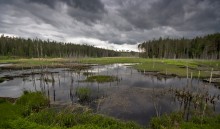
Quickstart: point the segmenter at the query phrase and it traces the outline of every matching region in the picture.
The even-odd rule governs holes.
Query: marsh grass
[[[186,77],[186,70],[187,66],[189,69],[189,73],[193,72],[192,73],[192,77],[197,78],[200,70],[200,77],[202,78],[206,78],[210,77],[210,72],[212,68],[216,71],[220,71],[220,61],[216,60],[209,60],[189,59],[159,59],[153,58],[155,59],[138,58],[118,57],[111,58],[109,57],[105,57],[101,58],[85,58],[81,59],[81,62],[84,63],[88,63],[103,64],[124,63],[140,63],[133,66],[133,67],[138,70],[141,71],[158,72],[158,73],[174,75],[181,77]],[[220,77],[220,75],[214,75],[214,77]]]
[[[84,77],[85,76],[90,76],[95,74],[91,72],[90,72],[83,72]]]
[[[84,58],[80,59],[81,61],[79,62],[83,63],[98,64],[106,65],[107,64],[122,63],[142,63],[146,61],[147,60],[143,58],[133,57],[103,57],[101,58]]]
[[[155,129],[161,129],[165,128],[166,129],[170,129],[175,128],[175,126],[177,126],[181,123],[183,122],[183,117],[182,113],[171,113],[170,115],[166,114],[164,114],[160,117],[153,117],[150,122],[150,128]],[[176,127],[177,128],[179,127]]]
[[[0,83],[1,83],[7,80],[8,79],[0,77]]]
[[[59,112],[49,111],[51,110],[46,110],[32,115],[28,117],[28,120],[35,123],[46,126],[56,126],[64,128],[77,128],[81,127],[94,128],[94,127],[99,128],[118,128],[125,129],[129,128],[136,129],[141,128],[140,126],[132,122],[122,122],[113,118],[96,114],[92,113],[85,112],[83,113],[75,113],[68,110],[63,110]]]
[[[26,90],[25,94],[20,97],[16,102],[17,105],[21,105],[24,106],[26,111],[24,115],[28,115],[32,112],[39,112],[40,110],[45,108],[49,106],[49,101],[47,97],[45,96],[40,92],[27,92]]]
[[[77,58],[79,59],[73,58],[32,58],[28,59],[8,58],[3,58],[0,62],[1,63],[12,63],[16,64],[10,69],[17,68],[23,68],[28,67],[26,68],[37,67],[45,66],[52,67],[68,67],[72,69],[73,70],[81,70],[81,65],[78,69],[77,66],[65,65],[63,64],[68,63],[66,64],[73,62],[91,64],[102,64],[100,65],[119,63],[140,63],[136,65],[133,67],[135,68],[142,71],[155,71],[160,73],[164,73],[168,72],[168,74],[174,74],[181,77],[186,77],[186,67],[188,67],[190,71],[188,72],[193,73],[193,77],[197,77],[198,76],[198,72],[201,71],[201,76],[202,78],[206,78],[210,76],[210,72],[212,68],[216,71],[220,71],[220,61],[216,60],[210,60],[188,59],[158,59],[154,58],[150,59],[133,57],[105,57],[101,58]],[[220,77],[220,75],[213,75],[213,77]]]
[[[68,71],[72,71],[79,72],[83,70],[86,70],[92,67],[88,65],[80,64],[82,65],[78,65],[70,66],[70,70],[69,68]]]
[[[91,99],[91,89],[90,89],[87,87],[78,87],[76,90],[76,95],[79,99],[79,103],[80,101],[82,103],[91,101],[92,97]]]
[[[12,66],[4,67],[4,69],[24,69],[37,68],[41,68],[42,66],[53,67],[65,67],[64,63],[69,63],[69,60],[66,58],[14,58],[16,59],[12,58],[8,58],[0,60],[0,63],[11,63],[14,65]]]
[[[46,77],[44,78],[39,78],[38,80],[44,81],[45,82],[49,82],[50,83],[55,81],[55,80],[51,78]]]
[[[24,106],[20,105],[17,105],[12,103],[8,101],[6,100],[8,99],[1,98],[0,101],[0,128],[2,129],[9,128],[10,123],[11,124],[10,122],[17,119],[22,118],[25,111],[25,110]]]
[[[113,82],[118,80],[118,78],[114,76],[100,75],[96,75],[92,76],[88,76],[84,81],[85,82],[93,82],[102,83],[109,82]]]
[[[189,77],[191,72],[192,73],[192,77],[197,78],[199,74],[200,78],[206,78],[210,77],[210,73],[211,67],[205,65],[206,69],[210,69],[207,71],[203,70],[205,69],[200,67],[201,64],[202,66],[202,62],[198,61],[196,62],[190,61],[190,62],[183,60],[166,60],[162,61],[160,60],[156,60],[154,64],[151,62],[146,62],[139,64],[135,65],[134,68],[139,70],[142,71],[158,72],[159,73],[171,75],[175,75],[181,77],[186,77],[187,75],[187,66],[188,68],[188,75]],[[214,75],[214,77],[219,77],[220,75]]]
[[[183,129],[218,129],[220,126],[220,115],[211,116],[207,116],[202,119],[200,117],[196,116],[192,116],[192,117],[189,121],[185,121],[183,118],[183,114],[180,112],[174,112],[170,114],[164,114],[160,117],[153,117],[150,122],[150,125],[149,125],[151,129],[174,129],[178,128]]]

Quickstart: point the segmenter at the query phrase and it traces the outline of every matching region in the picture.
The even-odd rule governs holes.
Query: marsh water
[[[48,73],[44,75],[49,79],[54,79],[55,82],[48,81],[46,82],[42,80],[42,73],[41,75],[42,69],[35,69],[11,71],[1,71],[0,77],[4,77],[7,76],[12,78],[4,82],[0,83],[0,97],[18,97],[22,94],[24,90],[38,91],[42,91],[49,97],[52,104],[63,104],[61,105],[76,103],[79,101],[75,93],[77,87],[86,87],[92,90],[91,96],[96,102],[95,106],[91,105],[91,106],[95,112],[115,117],[121,119],[134,121],[144,125],[149,122],[150,118],[159,114],[167,113],[180,110],[181,106],[179,102],[172,95],[165,91],[169,89],[174,89],[189,88],[196,92],[208,92],[209,95],[220,95],[220,90],[210,83],[206,83],[196,79],[190,79],[174,77],[164,78],[152,75],[149,73],[139,72],[131,67],[131,64],[113,64],[111,65],[95,65],[88,69],[80,71],[73,71],[67,68],[46,69]],[[84,81],[88,75],[84,74],[86,71],[95,75],[103,75],[116,76],[119,80],[112,82],[103,83],[91,82],[84,82]],[[218,100],[215,105],[215,111],[220,112],[220,105]]]

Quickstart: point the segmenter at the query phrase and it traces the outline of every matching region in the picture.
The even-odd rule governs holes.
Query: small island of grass
[[[0,83],[4,82],[5,80],[6,82],[6,79],[2,77],[0,77]]]
[[[86,78],[87,79],[83,81],[88,82],[95,82],[102,83],[109,82],[113,82],[118,80],[118,78],[114,76],[100,75],[93,75],[95,76],[90,76]]]

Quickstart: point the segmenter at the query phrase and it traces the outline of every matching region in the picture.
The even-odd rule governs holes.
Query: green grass
[[[101,83],[110,82],[117,81],[118,78],[114,76],[100,75],[93,75],[95,76],[90,76],[85,79],[84,81],[87,82],[96,82]]]
[[[187,70],[186,66],[183,65],[179,66],[181,65],[176,65],[163,62],[157,62],[153,63],[151,62],[147,62],[145,63],[139,64],[134,66],[137,70],[144,71],[154,72],[158,72],[162,74],[172,75],[176,75],[180,77],[186,77],[187,75]],[[208,77],[210,76],[210,72],[208,71],[209,72],[204,71],[200,71],[200,76],[199,74],[199,70],[195,69],[192,69],[192,67],[188,67],[188,77],[190,77],[192,72],[192,76],[197,78],[199,75],[201,79],[202,78]]]
[[[122,63],[140,63],[145,62],[146,59],[142,58],[134,57],[104,57],[102,58],[84,58],[80,59],[80,62],[83,63],[97,64],[101,64],[103,65],[107,64]]]
[[[46,97],[42,94],[38,92],[25,92],[25,94],[20,97],[15,104],[11,103],[4,99],[0,99],[0,128],[3,129],[59,129],[108,129],[112,128],[129,129],[138,129],[143,128],[140,126],[132,122],[125,122],[109,117],[88,112],[72,112],[72,110],[63,109],[57,110],[52,109],[47,106],[47,102]],[[31,109],[29,114],[24,114],[27,108]]]
[[[24,118],[19,118],[16,120],[10,121],[8,125],[7,126],[8,129],[63,129],[60,127],[53,126],[51,127],[52,126],[42,125],[38,124],[34,122],[31,122]]]
[[[123,122],[110,117],[100,115],[92,113],[86,113],[88,112],[82,113],[72,113],[68,110],[64,110],[60,112],[56,112],[48,110],[46,110],[35,114],[33,114],[30,116],[28,118],[29,121],[34,122],[41,125],[48,126],[46,125],[53,126],[58,126],[64,128],[70,128],[74,127],[75,128],[82,127],[86,127],[91,128],[89,127],[95,128],[93,127],[102,128],[120,128],[124,129],[129,128],[127,129],[132,128],[136,129],[141,128],[141,127],[134,123],[130,122]]]
[[[64,62],[68,62],[69,61],[68,59],[60,58],[16,58],[14,59],[10,58],[8,59],[0,59],[0,63],[11,63],[15,65],[9,67],[12,68],[26,68],[37,67],[46,66],[50,67],[57,66],[62,66]]]
[[[49,103],[49,101],[47,97],[45,96],[40,92],[24,92],[24,96],[23,94],[16,102],[16,105],[20,105],[24,107],[25,109],[25,114],[23,115],[28,115],[32,112],[38,112],[43,109],[47,107],[48,107]]]
[[[171,129],[175,127],[177,123],[178,124],[181,124],[183,121],[183,117],[181,113],[172,113],[169,115],[165,114],[160,117],[153,117],[150,122],[150,128],[155,129]]]
[[[219,129],[220,125],[220,115],[215,115],[217,116],[209,117],[204,117],[204,119],[202,120],[197,117],[193,117],[189,122],[183,122],[180,127],[183,129],[193,128],[194,129]]]
[[[0,77],[0,83],[1,83],[7,80],[7,79]]]
[[[0,105],[0,128],[4,128],[8,126],[6,125],[8,125],[10,120],[15,120],[20,117],[21,117],[23,113],[23,109],[25,109],[21,106],[17,106],[16,104],[16,106],[11,103],[4,101],[6,102],[1,102]]]
[[[177,129],[175,128],[184,129],[219,129],[220,125],[220,115],[210,116],[205,116],[202,120],[201,118],[197,116],[193,116],[189,121],[184,121],[183,117],[181,113],[172,113],[169,115],[165,114],[160,117],[155,117],[151,119],[150,124],[150,128],[153,129]]]
[[[215,70],[220,70],[220,69],[219,65],[215,65],[215,68],[214,66],[215,63],[220,63],[217,61],[197,60],[175,60],[167,59],[163,60],[155,59],[157,60],[146,61],[146,62],[133,66],[137,69],[141,71],[155,71],[164,74],[172,75],[176,75],[182,77],[187,77],[187,66],[188,68],[188,77],[190,77],[192,72],[192,77],[197,78],[198,78],[198,75],[201,78],[206,78],[210,77],[212,68]],[[214,75],[213,73],[213,77],[219,77],[220,75]],[[212,65],[207,65],[207,62],[211,62]]]
[[[90,99],[91,94],[91,90],[89,88],[85,87],[78,87],[76,90],[76,95],[79,99],[79,102],[86,102],[90,101],[91,97]]]

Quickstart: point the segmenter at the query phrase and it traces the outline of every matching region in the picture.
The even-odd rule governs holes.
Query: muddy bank
[[[0,68],[3,67],[8,67],[13,65],[14,64],[6,63],[0,63]]]
[[[210,80],[210,78],[203,79],[204,82],[210,83],[211,80],[212,85],[213,84],[220,89],[220,78],[213,78]]]
[[[149,76],[153,76],[160,80],[164,79],[168,79],[176,77],[180,78],[184,78],[175,74],[169,74],[161,73],[157,71],[152,71],[154,72],[150,71],[140,71],[140,70],[138,71],[145,75]],[[219,89],[220,87],[220,71],[213,71],[212,80],[211,78],[211,83],[218,87]],[[202,77],[198,78],[198,79],[204,82],[208,83],[210,82],[210,78],[205,77]],[[195,77],[191,78],[190,76],[188,79],[195,79]]]
[[[149,75],[157,77],[159,79],[166,79],[175,77],[179,77],[180,79],[180,77],[174,74],[166,74],[158,72],[154,71],[156,72],[149,72],[147,71],[143,72],[142,70],[142,73],[146,74],[144,75]]]

